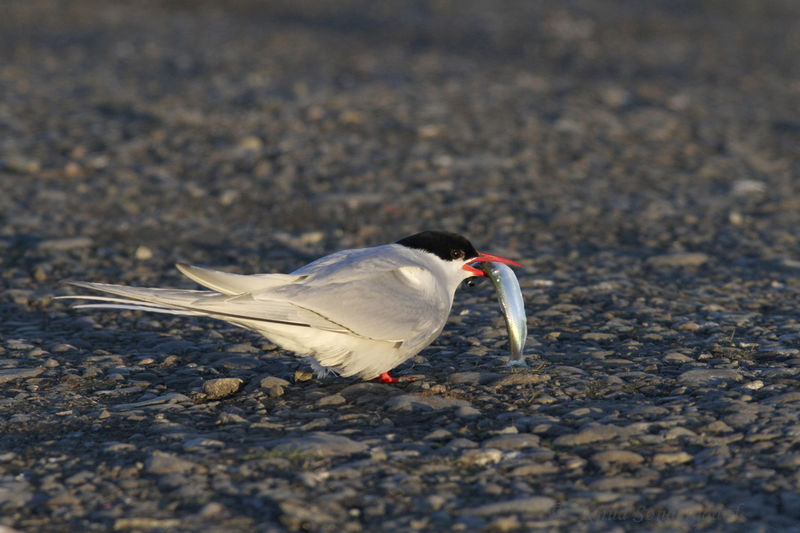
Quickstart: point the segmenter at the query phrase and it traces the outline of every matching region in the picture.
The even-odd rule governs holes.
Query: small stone
[[[134,257],[138,260],[143,260],[141,261],[152,259],[154,254],[151,249],[143,245],[137,247],[134,253]]]
[[[680,451],[682,452],[656,453],[653,457],[652,461],[656,464],[681,464],[689,462],[692,460],[692,456],[686,452]]]
[[[263,145],[263,141],[259,137],[253,136],[245,136],[238,140],[237,148],[242,151],[258,151],[262,149]]]
[[[600,479],[593,482],[589,485],[590,489],[598,491],[617,491],[648,486],[652,481],[646,477],[615,476]]]
[[[224,442],[215,439],[204,437],[196,437],[183,442],[183,449],[187,451],[203,450],[212,448],[223,449],[225,446]]]
[[[742,376],[737,370],[721,368],[711,368],[707,369],[695,369],[684,372],[678,377],[678,381],[682,384],[689,386],[705,386],[720,382],[731,381],[742,381]]]
[[[664,362],[675,364],[683,364],[687,363],[694,362],[694,359],[680,352],[673,351],[665,355],[663,359]]]
[[[249,421],[242,416],[235,413],[227,412],[222,412],[217,418],[216,423],[220,425],[231,424],[245,424]]]
[[[128,452],[136,450],[136,445],[129,443],[109,442],[102,448],[106,452],[113,453]]]
[[[236,353],[240,354],[244,353],[247,354],[258,353],[262,350],[250,343],[237,343],[227,347],[227,351],[231,353]],[[288,386],[288,381],[284,383]]]
[[[709,261],[709,256],[704,253],[674,253],[649,257],[646,261],[648,265],[659,268],[663,267],[667,268],[671,267],[688,268],[701,266]]]
[[[411,394],[402,394],[390,398],[386,403],[386,407],[391,410],[402,411],[425,410],[439,410],[454,407],[471,407],[470,403],[464,400],[433,395]]]
[[[469,449],[464,452],[459,459],[459,462],[469,465],[482,466],[499,462],[502,458],[502,453],[499,449],[489,448],[487,449]]]
[[[168,393],[161,396],[153,397],[137,402],[133,403],[119,404],[112,407],[115,410],[131,410],[163,404],[174,404],[191,401],[188,397],[179,393]],[[134,387],[133,390],[139,390],[139,387]]]
[[[486,526],[485,531],[490,532],[506,533],[507,532],[520,530],[521,525],[518,519],[514,516],[509,516],[507,517],[503,516],[495,519]]]
[[[303,370],[297,370],[294,374],[294,382],[303,382],[310,381],[313,377],[313,373],[309,371]]]
[[[490,384],[496,388],[511,386],[540,384],[550,380],[550,376],[542,373],[538,373],[531,371],[524,371],[522,372],[516,372],[502,377]]]
[[[530,433],[521,433],[517,434],[511,434],[501,435],[487,440],[482,443],[483,448],[493,448],[503,450],[517,450],[527,448],[537,447],[540,440],[538,436]]]
[[[705,428],[706,432],[713,434],[726,433],[732,432],[733,430],[730,426],[723,421],[718,420],[708,424]]]
[[[607,466],[611,464],[634,465],[644,462],[644,458],[638,453],[626,450],[607,450],[609,451],[599,452],[592,455],[591,460],[596,463],[602,466]]]
[[[216,518],[224,514],[227,508],[222,504],[217,502],[209,502],[200,510],[199,515],[205,519]]]
[[[335,394],[324,396],[318,399],[315,403],[315,407],[321,407],[341,405],[347,402],[346,398],[340,394]]]
[[[159,451],[155,451],[146,462],[145,469],[149,473],[158,475],[167,474],[175,474],[186,473],[197,467],[196,464],[169,453]]]
[[[628,429],[610,424],[608,425],[596,424],[583,429],[577,433],[563,435],[555,439],[553,443],[558,446],[570,446],[581,445],[596,442],[611,440],[618,437],[626,437],[632,432]]]
[[[443,428],[439,428],[431,432],[422,439],[425,440],[429,440],[438,441],[448,439],[452,437],[452,433],[448,430]]]
[[[779,468],[794,470],[800,467],[800,453],[793,453],[780,458],[776,463]]]
[[[2,477],[0,480],[0,508],[9,509],[16,509],[24,507],[33,499],[34,495],[33,491],[29,483],[23,480],[17,480],[12,477]]]
[[[40,251],[53,252],[62,252],[76,249],[89,247],[93,245],[92,239],[88,237],[75,237],[73,238],[67,238],[43,240],[38,244],[38,248]]]
[[[261,379],[260,384],[261,388],[269,389],[275,386],[285,387],[290,385],[290,382],[284,379],[278,377],[272,376],[268,376]]]
[[[765,386],[764,382],[760,380],[755,380],[742,385],[742,388],[749,390],[759,390]]]
[[[31,378],[37,376],[43,372],[43,368],[14,368],[12,369],[4,369],[0,370],[0,384],[20,379]]]
[[[237,392],[243,382],[243,380],[239,378],[216,378],[204,382],[202,386],[202,391],[206,394],[209,399],[220,399],[231,395]]]
[[[450,383],[460,385],[477,385],[489,383],[496,380],[501,377],[499,374],[488,372],[459,372],[448,375],[448,382]]]
[[[548,512],[555,506],[556,502],[553,498],[541,496],[529,497],[493,503],[483,505],[466,510],[467,513],[478,516],[490,516],[500,514],[544,514]]]
[[[587,340],[598,342],[610,342],[616,339],[617,335],[611,333],[593,332],[583,334],[582,339]]]
[[[116,519],[113,526],[114,530],[130,530],[141,531],[164,530],[173,529],[179,527],[182,523],[181,519],[174,518],[164,519],[159,519],[147,517],[132,517],[128,518],[120,518]]]
[[[298,453],[324,457],[351,455],[361,453],[367,451],[369,447],[365,444],[340,435],[322,432],[314,432],[305,436],[281,439],[272,442],[272,450],[288,453]]]
[[[533,463],[519,466],[513,469],[509,474],[510,476],[517,477],[530,477],[555,473],[559,470],[558,466],[550,462],[546,462],[542,463]]]

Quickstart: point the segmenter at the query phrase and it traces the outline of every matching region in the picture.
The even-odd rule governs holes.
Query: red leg
[[[398,383],[399,381],[398,379],[393,377],[387,372],[383,372],[377,379],[379,383]]]
[[[401,380],[411,382],[415,381],[415,379],[408,377],[404,377],[400,379],[392,377],[388,372],[383,372],[376,380],[381,383],[399,383]]]

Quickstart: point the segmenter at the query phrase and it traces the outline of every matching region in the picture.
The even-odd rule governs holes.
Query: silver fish
[[[509,336],[511,356],[508,365],[526,365],[525,361],[522,355],[527,335],[527,322],[524,303],[519,283],[512,269],[501,263],[486,262],[481,264],[481,267],[495,287],[500,305],[504,316]]]

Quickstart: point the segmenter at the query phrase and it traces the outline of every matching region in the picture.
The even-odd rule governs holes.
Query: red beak
[[[479,252],[478,257],[470,261],[470,263],[491,262],[503,263],[521,267],[522,265],[512,260],[495,255],[482,253]],[[485,276],[485,273],[481,270],[472,266],[469,264],[465,264],[462,268],[475,275],[476,276]]]

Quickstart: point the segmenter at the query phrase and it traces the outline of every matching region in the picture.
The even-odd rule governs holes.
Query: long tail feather
[[[75,286],[107,293],[115,296],[91,296],[81,295],[59,296],[58,299],[75,299],[88,300],[98,303],[78,304],[75,308],[124,309],[163,313],[188,316],[206,316],[253,328],[259,323],[267,323],[316,328],[329,331],[346,332],[347,329],[310,310],[299,307],[285,300],[254,299],[251,294],[227,295],[214,291],[132,287],[118,285],[88,282],[70,282]]]

